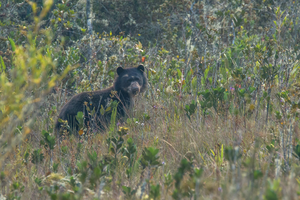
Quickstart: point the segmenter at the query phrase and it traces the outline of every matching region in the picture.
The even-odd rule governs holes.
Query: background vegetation
[[[268,0],[206,0],[202,1],[178,0],[110,0],[92,1],[93,34],[90,38],[87,32],[85,1],[81,0],[1,0],[0,5],[0,189],[0,199],[265,199],[269,200],[284,199],[299,199],[300,192],[299,89],[299,47],[300,43],[299,14],[300,1]],[[61,107],[73,95],[80,92],[106,88],[112,84],[117,66],[129,67],[145,64],[150,87],[145,94],[138,97],[133,113],[125,123],[114,122],[105,133],[83,128],[79,136],[65,134],[59,143],[53,128]],[[92,56],[87,54],[91,40]],[[78,113],[78,120],[82,119],[82,114]]]

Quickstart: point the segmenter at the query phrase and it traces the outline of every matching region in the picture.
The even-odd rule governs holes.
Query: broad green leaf
[[[0,60],[1,64],[0,66],[2,69],[3,70],[7,69],[6,68],[4,61],[2,57],[3,56],[0,56]]]
[[[15,42],[13,41],[14,40],[8,37],[8,39],[11,45],[13,53],[15,51],[16,47]]]
[[[181,78],[182,74],[183,73],[179,70],[181,69],[177,69],[178,76],[177,76],[179,80]]]
[[[204,80],[206,80],[208,75],[209,69],[209,67],[205,70],[204,75]]]

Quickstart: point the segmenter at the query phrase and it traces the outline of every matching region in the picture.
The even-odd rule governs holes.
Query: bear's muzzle
[[[138,82],[135,81],[131,83],[130,88],[130,93],[134,96],[136,96],[140,91],[141,87]]]

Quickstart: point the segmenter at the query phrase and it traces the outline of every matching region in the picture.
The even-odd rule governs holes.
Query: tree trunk
[[[92,91],[93,91],[93,85],[91,83],[91,79],[92,63],[92,17],[91,0],[86,0],[86,7],[87,23],[87,28],[90,39],[90,43],[89,44],[87,57],[88,59],[89,71],[89,75],[88,77]]]

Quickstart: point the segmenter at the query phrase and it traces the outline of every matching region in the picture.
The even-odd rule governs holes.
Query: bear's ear
[[[124,70],[122,67],[118,67],[117,70],[117,74],[120,75],[121,75],[121,74]]]
[[[139,65],[137,68],[137,69],[142,71],[143,73],[145,70],[145,69],[143,65]]]

